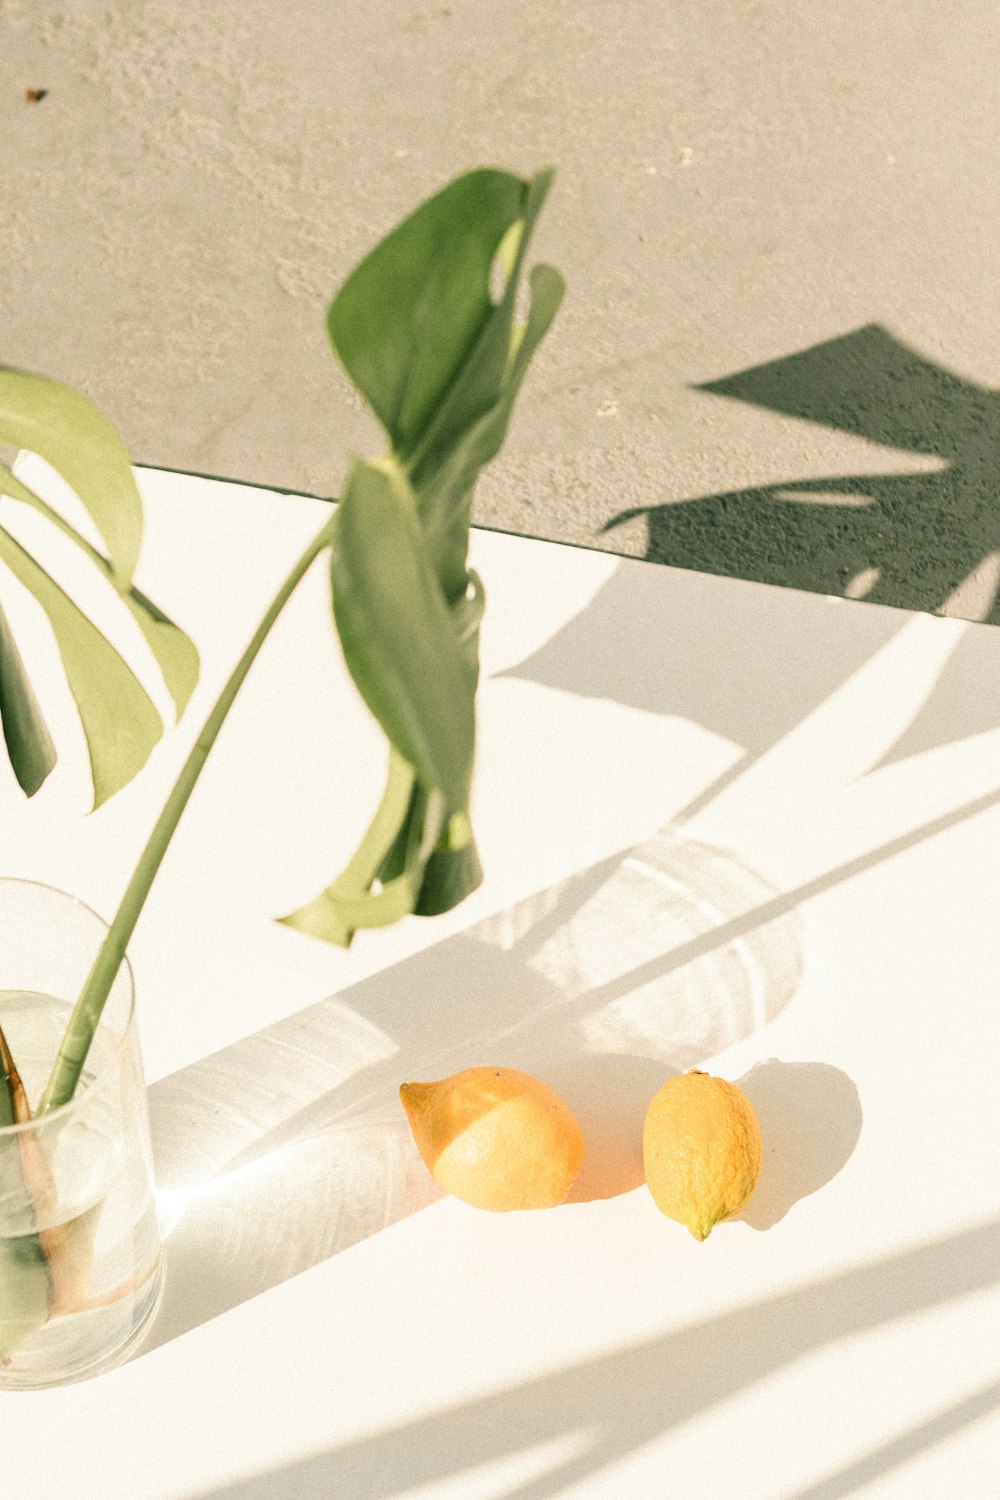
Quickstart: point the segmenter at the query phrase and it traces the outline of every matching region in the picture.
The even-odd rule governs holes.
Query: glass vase
[[[126,1359],[145,1333],[158,1303],[162,1279],[162,1253],[154,1192],[145,1086],[135,1022],[133,976],[126,960],[118,972],[73,1098],[60,1108],[34,1116],[72,1006],[107,930],[100,918],[73,896],[33,882],[0,878],[0,1027],[31,1117],[26,1119],[23,1104],[15,1109],[0,1074],[2,1119],[16,1122],[0,1125],[0,1389],[29,1389],[71,1382],[99,1373]]]

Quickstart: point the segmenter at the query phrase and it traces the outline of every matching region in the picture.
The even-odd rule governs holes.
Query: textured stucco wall
[[[326,348],[322,311],[340,279],[376,236],[452,174],[483,161],[526,171],[552,161],[560,170],[536,247],[565,271],[571,293],[527,386],[506,454],[480,486],[480,522],[717,571],[977,618],[1000,618],[997,396],[1000,374],[998,18],[995,0],[799,3],[795,0],[574,0],[424,3],[228,0],[196,7],[185,0],[0,0],[0,360],[60,376],[84,387],[118,422],[137,461],[335,494],[348,448],[377,448],[375,427],[345,387]],[[21,94],[31,84],[49,90],[36,104]]]

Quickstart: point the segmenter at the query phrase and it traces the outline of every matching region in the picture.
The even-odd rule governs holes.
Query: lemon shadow
[[[582,1168],[565,1202],[572,1204],[616,1197],[642,1186],[645,1182],[642,1148],[642,1126],[650,1100],[665,1081],[679,1073],[677,1068],[645,1058],[616,1056],[576,1056],[551,1069],[552,1084],[565,1098],[574,1100],[574,1111],[582,1127],[586,1142],[586,1153]]]
[[[862,1111],[857,1089],[848,1075],[832,1065],[819,1062],[787,1062],[773,1058],[755,1065],[738,1083],[754,1106],[760,1123],[764,1149],[761,1171],[755,1192],[737,1218],[757,1230],[767,1230],[780,1221],[796,1202],[819,1190],[843,1168],[858,1142],[862,1124]]]

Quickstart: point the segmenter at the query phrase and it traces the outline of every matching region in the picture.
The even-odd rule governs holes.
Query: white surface
[[[169,1255],[166,1303],[146,1348],[118,1372],[62,1391],[0,1397],[4,1493],[145,1500],[345,1500],[738,1495],[743,1500],[996,1496],[1000,1187],[995,1075],[1000,954],[1000,632],[479,532],[473,550],[488,589],[475,816],[488,878],[457,913],[364,937],[345,955],[271,923],[334,875],[366,820],[381,778],[379,739],[344,676],[329,622],[322,567],[310,574],[253,671],[162,870],[132,944]],[[70,888],[108,915],[212,694],[287,567],[323,518],[320,504],[147,471],[148,532],[140,583],[196,636],[205,664],[197,701],[134,786],[94,817],[72,754],[30,806],[2,770],[3,870]],[[492,1061],[528,1067],[557,1085],[585,1124],[590,1155],[573,1202],[550,1212],[493,1217],[440,1197],[414,1152],[395,1092],[400,1081]],[[644,1104],[667,1075],[696,1063],[740,1081],[758,1106],[767,1147],[762,1181],[744,1216],[700,1244],[658,1214],[636,1172]]]

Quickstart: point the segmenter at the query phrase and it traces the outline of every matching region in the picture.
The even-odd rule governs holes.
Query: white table
[[[1000,631],[696,574],[480,531],[473,557],[487,584],[475,820],[488,876],[457,912],[362,937],[344,954],[272,923],[329,881],[351,849],[380,790],[382,744],[339,664],[321,566],[308,576],[255,667],[186,815],[132,943],[169,1257],[165,1304],[147,1346],[124,1368],[66,1389],[0,1398],[3,1495],[74,1500],[458,1500],[685,1496],[685,1500],[990,1499],[1000,1493],[1000,1219],[996,1065],[1000,1050]],[[145,470],[148,529],[139,583],[195,635],[204,677],[187,716],[128,791],[89,819],[78,745],[30,805],[0,769],[4,870],[71,889],[108,916],[205,709],[278,582],[325,513],[318,502]],[[416,1155],[396,1094],[398,1084],[481,1062],[526,1067],[557,1086],[583,1121],[591,1150],[573,1202],[542,1214],[488,1215],[441,1197]],[[701,1244],[658,1213],[639,1177],[638,1142],[645,1103],[666,1076],[696,1064],[739,1081],[757,1105],[767,1146],[761,1183],[745,1214]]]

